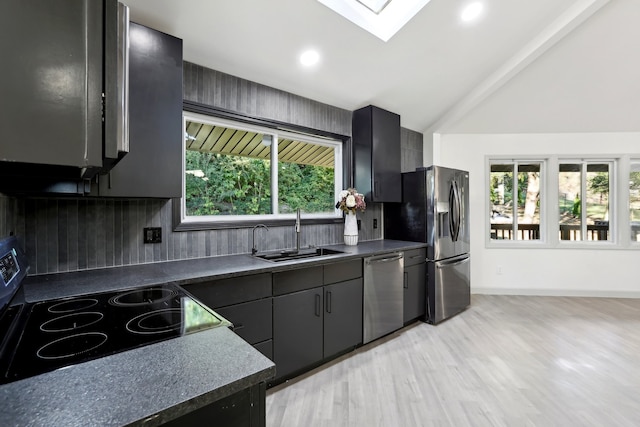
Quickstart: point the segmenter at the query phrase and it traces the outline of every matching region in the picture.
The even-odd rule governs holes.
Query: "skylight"
[[[375,13],[378,14],[389,4],[391,0],[356,0],[361,3]]]
[[[318,1],[344,17],[382,40],[386,42],[394,35],[427,4],[431,0],[318,0]]]

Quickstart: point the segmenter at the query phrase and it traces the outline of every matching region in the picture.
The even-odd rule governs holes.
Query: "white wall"
[[[482,103],[459,120],[435,131],[443,133],[528,133],[587,132],[640,132],[640,24],[640,0],[612,0],[592,17],[575,29],[496,91],[488,96]]]
[[[600,155],[604,157],[616,157],[635,153],[640,159],[640,133],[584,133],[578,134],[564,133],[560,134],[442,134],[434,142],[435,164],[463,169],[470,171],[471,237],[471,280],[473,293],[612,296],[640,297],[640,247],[635,250],[627,248],[591,249],[546,248],[538,249],[507,248],[503,249],[487,248],[485,240],[487,215],[486,200],[488,193],[485,163],[487,156],[551,156]],[[503,274],[497,274],[500,266]]]

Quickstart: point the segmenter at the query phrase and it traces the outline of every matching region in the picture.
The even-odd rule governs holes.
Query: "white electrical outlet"
[[[497,275],[501,275],[503,274],[503,270],[501,265],[497,265],[496,269],[496,273]]]

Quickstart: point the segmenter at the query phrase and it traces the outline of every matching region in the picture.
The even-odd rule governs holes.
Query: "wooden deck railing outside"
[[[587,224],[587,240],[593,241],[602,240],[608,240],[609,224]],[[518,240],[540,240],[540,235],[539,224],[518,224]],[[491,238],[499,240],[513,240],[513,228],[512,224],[491,224]],[[581,240],[581,229],[580,225],[573,225],[561,224],[559,232],[560,240],[576,241]]]

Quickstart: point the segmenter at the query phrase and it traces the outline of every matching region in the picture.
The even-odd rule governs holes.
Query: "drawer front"
[[[234,324],[234,332],[250,344],[254,344],[263,341],[268,340],[272,338],[272,298],[267,298],[259,300],[215,309],[215,311]]]
[[[426,262],[426,248],[419,248],[417,249],[408,250],[404,251],[404,265],[405,267],[413,265],[421,264]]]
[[[273,343],[272,339],[267,341],[261,342],[253,345],[255,349],[259,351],[265,356],[271,360],[273,361]]]
[[[185,285],[183,287],[206,305],[213,309],[239,303],[270,297],[272,290],[271,273],[262,273],[260,274],[250,275],[217,280],[208,281],[195,284]]]
[[[317,266],[315,267],[311,267],[278,272],[273,274],[273,294],[274,296],[286,294],[322,286],[323,282],[323,266]]]
[[[362,259],[351,260],[324,265],[324,275],[323,284],[331,284],[354,279],[362,277]]]

